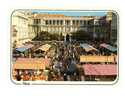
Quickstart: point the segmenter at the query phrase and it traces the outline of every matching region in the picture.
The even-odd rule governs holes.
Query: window
[[[48,20],[47,21],[46,19],[45,24],[48,25]]]

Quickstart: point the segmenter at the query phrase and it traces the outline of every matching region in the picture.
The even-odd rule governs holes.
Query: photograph
[[[52,83],[57,84],[54,82],[59,82],[62,84],[66,82],[70,83],[71,82],[79,83],[83,84],[87,82],[94,83],[102,82],[106,83],[118,81],[119,70],[118,72],[119,41],[119,35],[118,31],[119,23],[118,25],[119,20],[117,12],[113,10],[60,10],[26,9],[15,9],[11,15],[10,32],[11,40],[10,38],[11,50],[11,80],[16,84],[33,83],[35,84],[40,83],[41,85],[46,82],[51,84]]]

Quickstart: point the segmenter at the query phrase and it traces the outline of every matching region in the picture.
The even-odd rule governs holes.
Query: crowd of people
[[[111,52],[103,49],[99,46],[101,42],[100,43],[95,41],[84,41],[80,42],[58,41],[56,42],[52,42],[50,43],[52,46],[48,51],[43,53],[42,57],[47,58],[45,57],[49,57],[51,59],[51,63],[50,65],[45,68],[47,69],[41,70],[31,70],[25,69],[25,70],[20,69],[16,70],[14,68],[13,73],[14,73],[13,76],[15,80],[20,81],[35,81],[37,80],[44,81],[42,80],[47,81],[80,81],[84,80],[84,69],[80,67],[80,55],[110,55],[113,53]],[[80,47],[80,43],[87,43],[91,45],[97,49],[99,51],[93,51],[87,52],[82,48]],[[38,57],[38,56],[34,56],[35,52],[32,50],[34,50],[38,47],[44,43],[37,43],[33,49],[29,51],[29,52],[27,56],[28,58],[30,53],[32,58]],[[20,55],[19,57],[25,57]],[[38,54],[39,55],[39,51]]]

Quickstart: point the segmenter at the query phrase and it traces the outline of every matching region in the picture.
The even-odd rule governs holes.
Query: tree
[[[88,32],[81,30],[77,31],[72,33],[72,39],[74,39],[78,41],[79,40],[87,40],[91,39],[91,36]]]
[[[58,34],[52,34],[46,31],[43,31],[39,33],[38,34],[33,40],[37,41],[50,40],[60,40],[61,39],[62,41],[62,35]]]

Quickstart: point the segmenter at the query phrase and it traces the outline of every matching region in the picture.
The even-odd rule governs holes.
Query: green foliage
[[[81,30],[78,31],[70,33],[72,34],[72,39],[77,40],[88,40],[92,38],[91,34],[85,31]]]
[[[52,41],[50,40],[63,40],[63,38],[62,34],[53,34],[46,31],[43,31],[37,34],[37,36],[32,40],[39,41],[45,41],[43,40],[47,41],[46,40]]]

